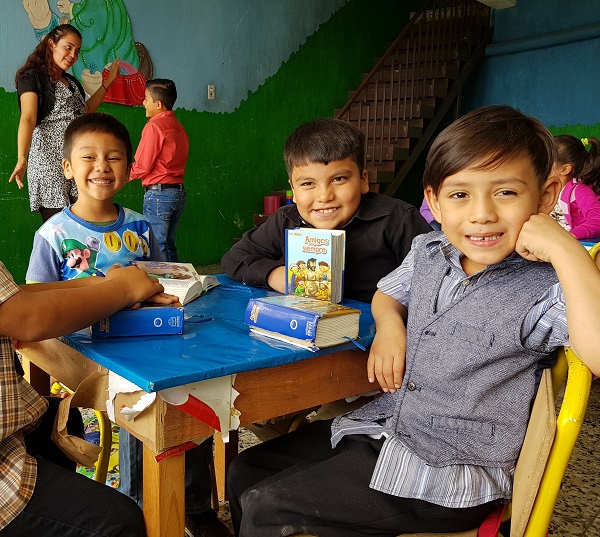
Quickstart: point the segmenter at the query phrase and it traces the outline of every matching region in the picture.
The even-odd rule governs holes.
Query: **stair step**
[[[357,99],[361,98],[365,101],[370,101],[381,100],[416,97],[422,98],[427,97],[433,97],[444,98],[448,95],[449,82],[448,78],[435,79],[419,80],[410,87],[406,84],[398,84],[397,79],[393,82],[382,82],[378,81],[369,83]]]
[[[361,130],[367,139],[384,139],[391,143],[400,138],[420,138],[424,130],[421,119],[420,125],[412,125],[408,123],[417,121],[416,120],[400,120],[391,122],[373,121],[365,122],[351,121],[350,123]]]
[[[472,52],[472,47],[468,44],[463,44],[439,45],[434,43],[424,44],[417,51],[412,44],[407,50],[407,45],[401,46],[383,58],[377,58],[377,62],[382,60],[382,66],[410,65],[434,61],[440,61],[457,60],[465,62],[470,59]]]
[[[366,168],[368,172],[369,182],[373,183],[377,182],[382,183],[388,183],[392,181],[395,173],[395,161],[387,160],[377,164],[370,162],[366,162]]]
[[[395,176],[395,168],[396,164],[395,161],[384,161],[380,164],[375,165],[370,163],[367,167],[369,174],[369,182],[372,183],[387,184],[392,182]],[[381,167],[385,165],[394,166],[388,170],[382,170]],[[372,174],[374,175],[375,179],[371,179]]]
[[[402,138],[392,143],[386,141],[382,139],[375,141],[371,140],[366,143],[366,160],[371,162],[395,160],[404,160],[408,158],[410,150],[410,138]]]
[[[421,64],[413,66],[409,68],[383,68],[373,75],[372,83],[375,79],[386,82],[393,80],[405,83],[409,83],[413,80],[418,80],[436,78],[444,78],[457,79],[460,73],[461,63],[459,60],[447,60],[449,61],[431,62],[428,64]],[[369,76],[365,74],[364,78]]]
[[[420,137],[420,132],[426,127],[424,118],[412,118],[410,119],[397,119],[391,123],[392,130],[391,133],[385,132],[384,136],[390,135],[396,137]],[[374,123],[373,119],[368,123],[363,120],[353,119],[349,119],[349,111],[346,111],[343,116],[339,116],[339,119],[349,122],[366,133],[367,124],[371,129]],[[339,114],[339,110],[336,109],[335,114],[336,118]]]
[[[254,214],[253,221],[255,227],[258,227],[264,223],[271,215],[259,214]]]
[[[482,42],[489,27],[481,27],[476,25],[469,27],[457,25],[448,25],[438,29],[432,26],[420,25],[416,25],[401,41],[398,46],[406,48],[405,42],[419,40],[424,43],[441,44],[466,44],[471,46],[475,46]]]
[[[489,26],[489,18],[485,17],[480,17],[470,16],[468,21],[462,20],[457,20],[457,16],[447,16],[440,20],[439,14],[435,17],[431,12],[429,17],[417,22],[413,27],[410,34],[413,38],[421,32],[422,35],[426,32],[433,34],[437,33],[460,32],[466,37],[471,36],[480,36]]]
[[[435,107],[428,104],[422,104],[419,99],[412,100],[408,99],[400,101],[391,105],[387,104],[383,104],[372,105],[360,103],[353,103],[349,111],[349,120],[374,120],[378,118],[392,119],[433,118],[435,114]]]

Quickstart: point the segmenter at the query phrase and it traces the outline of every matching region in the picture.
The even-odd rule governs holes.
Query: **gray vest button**
[[[407,385],[407,389],[410,391],[412,391],[416,390],[416,384],[412,382],[409,382]]]

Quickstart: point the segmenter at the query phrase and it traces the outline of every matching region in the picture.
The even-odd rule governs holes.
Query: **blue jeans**
[[[213,456],[212,445],[213,447],[212,436],[198,446],[185,452],[185,513],[189,515],[204,513],[211,508],[212,477],[210,472],[209,463]],[[121,428],[119,438],[119,466],[120,480],[119,491],[133,499],[139,506],[143,508],[143,443]]]
[[[144,216],[149,220],[154,234],[160,249],[166,261],[170,261],[175,262],[179,260],[175,244],[175,237],[178,224],[183,212],[186,202],[186,191],[182,188],[181,190],[177,189],[147,190],[144,196],[143,211]]]

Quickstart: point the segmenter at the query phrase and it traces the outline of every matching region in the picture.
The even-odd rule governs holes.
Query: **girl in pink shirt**
[[[558,202],[558,209],[554,215],[561,224],[573,235],[580,240],[600,237],[600,141],[592,137],[581,140],[569,134],[555,136],[557,155],[552,174],[559,177],[563,186]],[[562,213],[564,217],[564,222],[560,219],[556,213]],[[588,144],[591,150],[585,149]]]

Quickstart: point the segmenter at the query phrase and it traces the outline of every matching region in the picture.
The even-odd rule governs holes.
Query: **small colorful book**
[[[202,275],[198,274],[195,268],[191,263],[154,261],[132,261],[131,263],[137,266],[152,276],[158,278],[159,283],[163,285],[165,293],[177,296],[182,305],[185,305],[196,298],[201,296],[214,287],[219,285],[217,278],[212,275]]]
[[[341,305],[309,298],[290,295],[282,295],[262,298],[250,299],[245,312],[245,322],[253,332],[313,350],[323,347],[327,347],[343,343],[358,337],[359,329],[360,310]]]
[[[343,286],[345,255],[345,232],[341,230],[329,230],[306,228],[287,229],[285,249],[286,277],[286,290],[287,294],[335,303],[341,302],[343,295]]]

